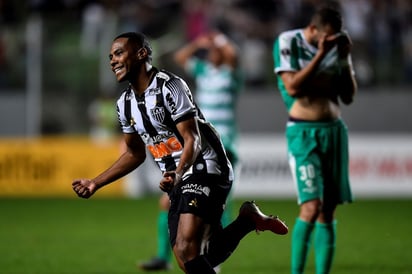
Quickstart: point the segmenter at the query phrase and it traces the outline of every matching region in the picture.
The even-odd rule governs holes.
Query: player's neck
[[[138,74],[136,78],[136,81],[130,82],[134,92],[135,92],[136,96],[142,96],[147,88],[149,86],[153,79],[156,73],[156,71],[151,65],[146,63],[144,67],[143,65],[142,67]]]

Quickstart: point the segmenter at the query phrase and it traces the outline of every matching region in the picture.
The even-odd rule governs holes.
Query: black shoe
[[[262,213],[254,201],[247,201],[242,204],[239,213],[239,217],[246,218],[252,221],[255,225],[255,229],[258,233],[258,231],[262,231],[269,230],[276,234],[284,235],[288,233],[288,228],[286,224],[276,216],[271,216],[273,215],[268,216]]]
[[[138,265],[139,268],[145,271],[166,271],[171,269],[171,264],[167,261],[163,259],[156,257],[153,258],[146,262],[140,263]]]

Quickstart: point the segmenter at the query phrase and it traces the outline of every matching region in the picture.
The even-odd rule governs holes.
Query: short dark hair
[[[340,12],[336,7],[329,5],[324,5],[319,8],[315,13],[312,18],[311,23],[318,27],[323,27],[327,25],[329,25],[336,31],[341,31],[343,23],[343,20]]]
[[[116,37],[115,37],[113,41],[118,39],[121,38],[127,38],[129,42],[136,46],[136,50],[140,48],[140,47],[144,47],[147,50],[148,54],[148,62],[151,63],[152,59],[152,49],[150,45],[149,41],[146,36],[142,33],[132,32],[128,32],[120,34]]]

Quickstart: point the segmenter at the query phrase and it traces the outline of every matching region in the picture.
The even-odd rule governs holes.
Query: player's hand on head
[[[92,180],[88,179],[77,179],[73,181],[72,186],[73,189],[78,196],[82,198],[88,198],[93,195],[97,188],[95,183]]]
[[[325,33],[323,33],[320,37],[318,41],[318,51],[325,53],[326,53],[336,45],[336,37],[333,35],[328,35]]]
[[[197,47],[199,48],[203,48],[207,49],[211,47],[212,45],[212,41],[209,35],[203,34],[205,35],[200,35],[200,36],[196,38],[195,42]]]

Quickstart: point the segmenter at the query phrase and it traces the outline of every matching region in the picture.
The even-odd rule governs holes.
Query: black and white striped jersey
[[[193,117],[197,120],[201,137],[202,150],[195,162],[183,176],[184,177],[193,173],[202,173],[221,174],[228,177],[227,178],[233,181],[233,173],[231,165],[226,156],[222,143],[218,134],[211,124],[204,120],[202,114],[195,104],[190,90],[185,81],[179,77],[169,72],[163,70],[155,72],[157,73],[142,96],[136,96],[130,85],[122,94],[117,102],[117,109],[119,122],[124,133],[132,133],[137,132],[140,136],[162,172],[170,170],[175,170],[179,162],[183,149],[183,140],[176,128],[176,124],[189,118]]]

